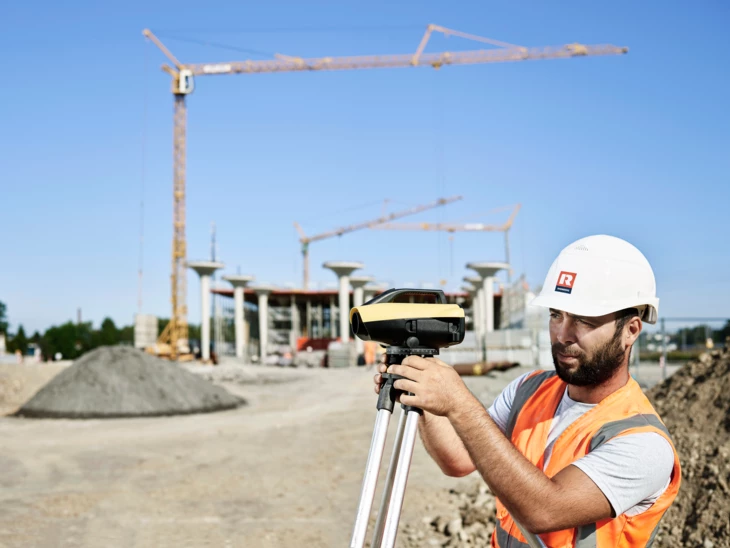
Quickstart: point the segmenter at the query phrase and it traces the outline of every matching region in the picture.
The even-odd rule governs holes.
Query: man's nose
[[[557,326],[555,335],[558,342],[564,346],[568,346],[576,342],[575,331],[575,323],[571,318],[567,317]]]

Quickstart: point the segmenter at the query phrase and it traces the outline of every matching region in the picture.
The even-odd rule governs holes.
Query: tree
[[[52,360],[56,353],[60,352],[63,359],[75,359],[85,352],[93,348],[93,335],[91,323],[76,324],[70,321],[60,326],[53,326],[46,331],[43,337],[41,346],[44,356]]]
[[[696,347],[704,347],[706,343],[706,338],[714,336],[711,328],[707,325],[702,324],[689,328],[682,328],[677,331],[675,335],[671,336],[671,341],[676,343],[681,350],[685,345],[689,348]]]
[[[119,343],[130,345],[134,344],[134,326],[130,325],[131,326],[125,326],[119,329]]]
[[[8,346],[11,352],[20,351],[24,356],[27,352],[28,348],[28,340],[22,325],[20,325],[17,333],[13,338]]]
[[[725,343],[727,337],[730,337],[730,320],[727,320],[725,325],[722,329],[715,331],[715,342],[723,344]]]
[[[98,338],[99,342],[98,346],[107,345],[115,345],[119,343],[119,333],[112,319],[107,317],[103,321],[100,328]]]
[[[8,324],[6,314],[6,305],[0,300],[0,334],[7,334]]]

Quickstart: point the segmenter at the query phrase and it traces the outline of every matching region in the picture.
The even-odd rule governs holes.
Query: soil
[[[682,466],[682,483],[677,498],[662,520],[657,545],[661,547],[682,546],[699,546],[719,548],[730,548],[730,350],[726,349],[701,355],[699,359],[690,362],[666,381],[652,389],[648,394],[672,435]]]

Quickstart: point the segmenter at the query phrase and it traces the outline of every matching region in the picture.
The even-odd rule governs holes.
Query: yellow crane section
[[[528,48],[473,35],[435,25],[429,25],[416,51],[410,54],[307,58],[279,55],[273,60],[254,60],[196,64],[185,64],[180,62],[148,28],[143,31],[143,35],[154,43],[168,59],[173,66],[163,65],[162,69],[172,77],[171,90],[174,96],[173,166],[173,236],[171,290],[172,312],[170,322],[157,342],[169,343],[173,360],[186,348],[188,333],[185,278],[186,258],[185,221],[186,96],[194,91],[194,76],[232,74],[250,74],[282,72],[368,69],[372,68],[427,67],[440,68],[445,65],[460,65],[578,57],[598,55],[618,55],[627,53],[629,48],[610,45],[585,45],[576,43],[558,46]],[[457,36],[488,44],[497,49],[491,49],[454,52],[423,53],[433,32],[439,32],[449,36]]]
[[[363,229],[369,228],[373,228],[382,223],[418,213],[434,208],[449,204],[462,199],[462,196],[453,196],[446,198],[441,198],[434,202],[428,204],[411,207],[411,208],[382,216],[372,220],[342,227],[312,236],[307,236],[299,224],[294,221],[294,225],[300,235],[301,248],[303,259],[303,288],[308,290],[309,282],[309,243],[318,241]]]

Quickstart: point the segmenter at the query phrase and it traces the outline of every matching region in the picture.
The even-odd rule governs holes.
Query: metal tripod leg
[[[375,425],[362,486],[360,499],[351,541],[350,548],[363,548],[370,514],[372,507],[378,476],[386,439],[389,421],[392,413],[386,409],[379,409],[377,415]]]
[[[397,468],[405,427],[407,414],[406,410],[402,409],[399,419],[397,433],[394,441],[393,448],[381,500],[381,504],[378,513],[375,525],[373,540],[371,546],[374,548],[381,546],[386,515],[387,515],[394,482],[394,476]]]
[[[421,411],[409,409],[407,415],[403,436],[403,440],[394,479],[394,483],[383,533],[383,541],[379,548],[394,548],[402,506],[418,428],[418,422]]]

